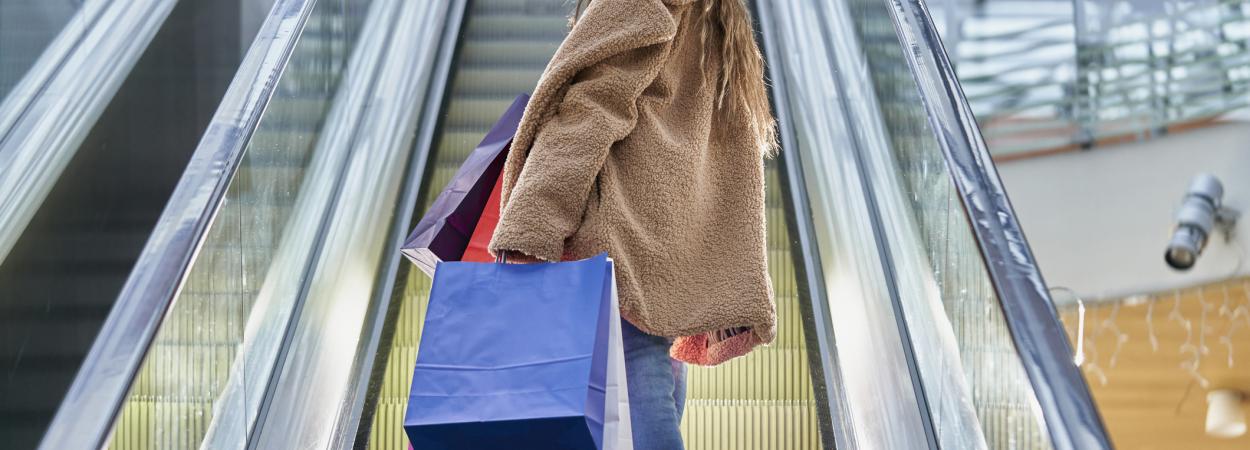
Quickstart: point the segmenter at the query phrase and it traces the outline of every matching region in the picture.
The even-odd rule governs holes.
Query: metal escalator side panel
[[[803,316],[806,344],[809,354],[809,364],[818,414],[818,425],[824,449],[858,449],[852,432],[853,426],[842,377],[827,293],[824,287],[824,270],[820,256],[812,210],[812,202],[803,171],[803,163],[797,149],[780,152],[780,175],[783,181],[786,211],[792,256],[798,277],[795,281]],[[789,98],[790,92],[787,70],[781,61],[784,57],[780,34],[786,27],[777,25],[773,3],[757,1],[753,3],[759,31],[762,53],[765,58],[773,110],[777,123],[779,140],[783,149],[796,149],[800,144],[792,121]]]
[[[890,145],[880,106],[871,86],[870,70],[846,5],[803,1],[769,2],[777,18],[783,58],[775,58],[770,63],[783,66],[797,145],[787,149],[802,170],[812,216],[815,251],[819,258],[829,312],[841,383],[839,397],[844,414],[837,442],[850,448],[938,448],[947,425],[935,426],[934,403],[928,394],[935,389],[924,382],[929,371],[913,330],[907,322],[909,293],[904,282],[912,274],[898,264],[892,251],[897,237],[889,231],[894,219],[882,212],[882,188],[874,179],[881,174],[872,168],[873,155],[888,154]]]
[[[409,212],[417,202],[430,161],[431,152],[441,121],[440,117],[449,97],[452,67],[460,47],[468,0],[457,0],[448,4],[436,56],[429,66],[429,79],[411,144],[412,150],[395,206],[395,213],[386,232],[386,249],[382,256],[373,300],[362,325],[362,332],[346,394],[341,410],[332,447],[345,449],[358,447],[371,442],[369,437],[377,411],[379,396],[375,389],[385,381],[390,352],[387,344],[394,330],[394,320],[399,304],[394,299],[398,280],[404,279],[405,269],[412,269],[398,251],[410,230],[414,218]]]

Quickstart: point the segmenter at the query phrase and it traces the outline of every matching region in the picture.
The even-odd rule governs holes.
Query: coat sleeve
[[[575,232],[581,221],[594,183],[613,145],[627,136],[634,128],[638,115],[638,100],[644,90],[656,77],[671,45],[671,40],[634,47],[628,46],[605,54],[603,58],[587,64],[572,76],[562,99],[551,116],[538,129],[510,196],[502,211],[489,248],[494,253],[506,249],[512,259],[524,261],[559,261],[563,253],[565,240]],[[591,25],[599,18],[585,17],[578,26]],[[577,45],[577,28],[566,45]],[[596,11],[593,7],[586,12],[587,17]]]

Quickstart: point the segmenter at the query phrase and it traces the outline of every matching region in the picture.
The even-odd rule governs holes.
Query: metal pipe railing
[[[987,33],[962,34],[951,55],[976,114],[996,156],[1009,156],[1079,146],[1086,147],[1121,137],[1148,137],[1174,126],[1210,119],[1246,108],[1239,87],[1249,81],[1244,74],[1245,61],[1250,52],[1250,4],[1242,0],[1222,0],[1118,16],[1103,3],[1091,0],[1054,2],[1038,7],[1061,11],[1070,7],[1070,17],[1037,21],[1010,30]],[[960,30],[971,27],[991,28],[1001,16],[997,14],[963,15]],[[1012,119],[1050,121],[1054,124],[1049,135],[1039,137],[1036,127],[1017,130]],[[1011,43],[1023,43],[1030,51],[1019,51]]]

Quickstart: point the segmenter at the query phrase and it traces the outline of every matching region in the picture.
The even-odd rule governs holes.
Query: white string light
[[[1149,341],[1152,349],[1152,353],[1157,353],[1159,346],[1158,339],[1153,326],[1153,311],[1155,302],[1150,300],[1147,306],[1146,321]]]
[[[1225,334],[1220,337],[1220,342],[1225,345],[1227,352],[1227,362],[1228,368],[1235,368],[1234,345],[1234,335],[1241,326],[1244,319],[1248,327],[1250,324],[1250,280],[1246,280],[1242,282],[1242,300],[1228,313],[1229,326]],[[1230,296],[1227,285],[1225,285],[1225,295],[1227,299]]]
[[[1175,290],[1171,292],[1172,306],[1167,315],[1165,327],[1174,325],[1185,331],[1185,337],[1177,349],[1180,359],[1177,367],[1203,389],[1208,389],[1212,382],[1202,373],[1204,358],[1212,355],[1208,335],[1216,338],[1217,344],[1224,352],[1222,358],[1229,369],[1235,367],[1236,356],[1235,337],[1242,328],[1250,328],[1250,277],[1239,282],[1242,292],[1238,296],[1234,291],[1238,284],[1224,283],[1219,286],[1222,299],[1218,302],[1208,299],[1207,292],[1212,286]],[[1145,325],[1152,353],[1159,353],[1160,339],[1154,319],[1155,304],[1166,298],[1167,294],[1153,297],[1133,296],[1106,303],[1106,308],[1088,308],[1078,294],[1066,288],[1054,288],[1069,292],[1076,300],[1076,340],[1074,362],[1083,369],[1091,383],[1106,387],[1110,380],[1109,370],[1116,368],[1125,345],[1132,339],[1119,325],[1118,320],[1122,307],[1146,304]],[[1196,306],[1198,317],[1192,318],[1186,315],[1182,306],[1183,301]],[[1114,343],[1114,348],[1101,348],[1108,353],[1100,353],[1100,344],[1109,340]],[[1194,298],[1183,298],[1189,292],[1193,292]],[[1098,317],[1099,311],[1106,311],[1106,316]],[[1087,330],[1086,323],[1097,326]]]
[[[1208,380],[1199,373],[1200,365],[1203,352],[1202,345],[1194,345],[1193,323],[1181,313],[1181,290],[1173,290],[1173,307],[1168,317],[1169,321],[1177,322],[1186,332],[1186,338],[1179,348],[1179,352],[1183,359],[1179,364],[1179,368],[1186,373],[1205,389],[1209,384]],[[1188,354],[1189,358],[1184,358]]]
[[[1096,335],[1101,335],[1104,331],[1109,331],[1113,334],[1115,342],[1115,347],[1109,358],[1108,365],[1109,368],[1115,368],[1119,354],[1125,343],[1129,340],[1129,336],[1121,331],[1115,322],[1121,305],[1120,301],[1112,304],[1112,308],[1107,318],[1102,321]]]

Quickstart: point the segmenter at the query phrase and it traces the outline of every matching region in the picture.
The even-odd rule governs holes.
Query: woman
[[[715,365],[774,340],[775,311],[766,259],[764,161],[778,147],[763,78],[762,63],[744,0],[580,0],[572,30],[544,72],[526,110],[505,163],[501,192],[501,216],[488,248],[515,263],[582,259],[606,251],[616,263],[634,436],[636,449],[682,449],[679,425],[685,396],[684,362]]]

